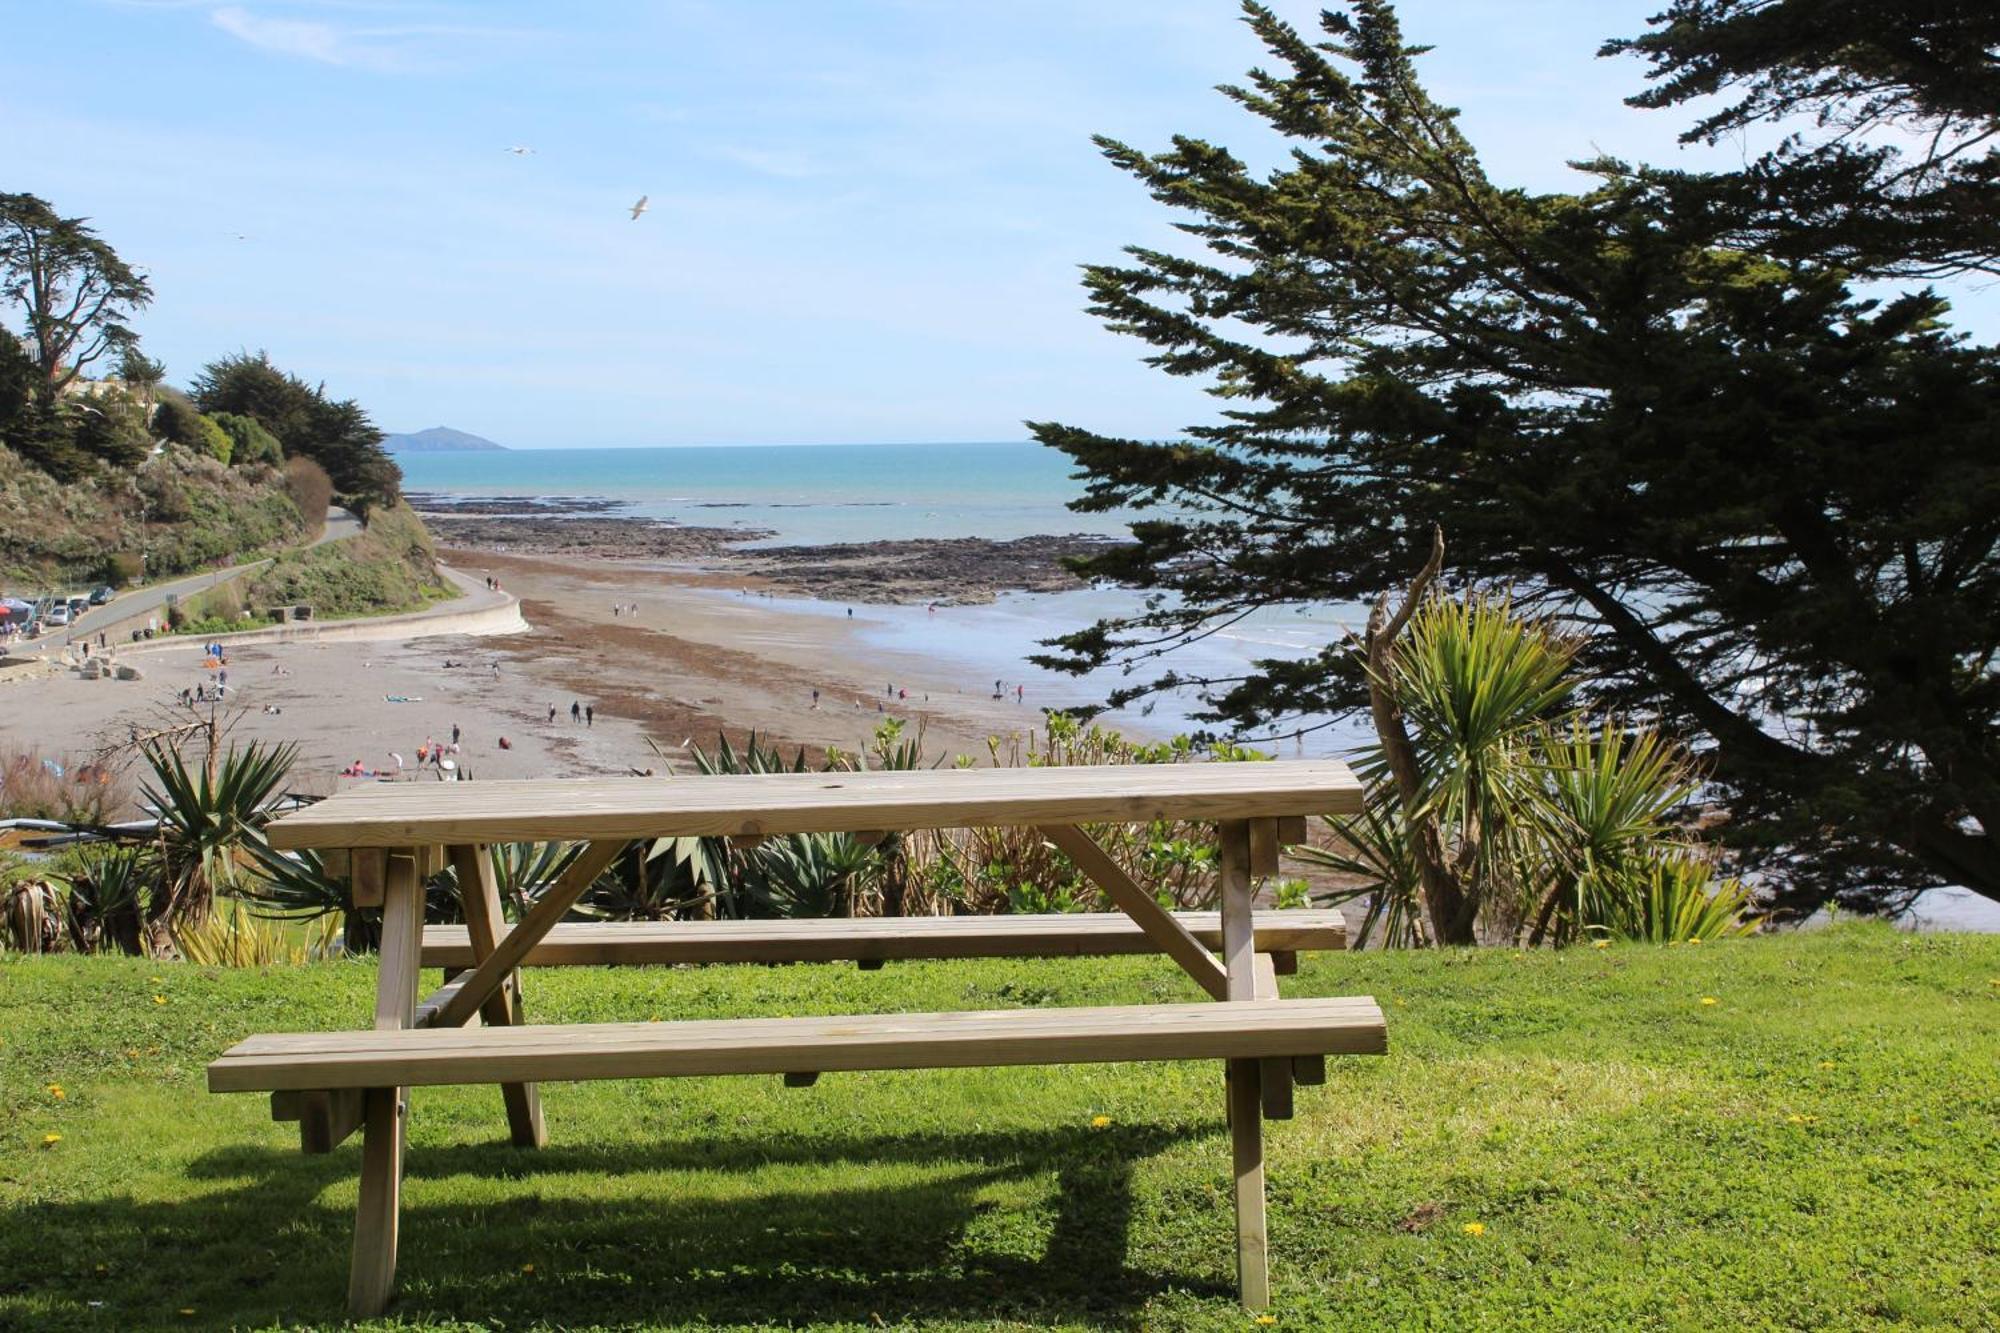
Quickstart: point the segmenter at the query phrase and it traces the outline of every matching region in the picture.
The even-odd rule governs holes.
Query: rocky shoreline
[[[1078,590],[1087,585],[1063,565],[1064,558],[1085,555],[1104,548],[1104,538],[1080,535],[1035,535],[1006,541],[980,538],[916,539],[810,546],[767,547],[729,552],[731,562],[775,590],[821,599],[869,603],[924,603],[958,605],[992,602],[1003,591],[1048,593]]]
[[[739,578],[769,592],[842,602],[958,605],[988,603],[1007,590],[1052,594],[1087,586],[1064,566],[1064,560],[1102,550],[1109,539],[1085,534],[1037,535],[1008,540],[977,538],[926,538],[818,545],[752,546],[775,535],[759,528],[694,526],[615,513],[620,501],[503,496],[466,501],[422,494],[412,498],[439,544],[459,551],[485,550],[509,555],[672,562]]]

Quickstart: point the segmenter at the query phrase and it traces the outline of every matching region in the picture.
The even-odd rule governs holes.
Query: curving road
[[[165,607],[169,597],[183,598],[206,591],[270,563],[269,557],[239,565],[145,586],[120,595],[104,606],[92,608],[64,631],[64,642],[92,635],[103,629]],[[349,538],[363,531],[362,521],[348,509],[329,507],[323,532],[310,546]]]

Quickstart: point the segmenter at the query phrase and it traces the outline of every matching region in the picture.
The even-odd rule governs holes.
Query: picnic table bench
[[[1358,810],[1360,785],[1339,762],[1294,762],[530,781],[356,789],[278,819],[268,830],[275,848],[320,850],[347,864],[356,903],[383,909],[374,1026],[366,1031],[255,1035],[209,1065],[212,1092],[270,1092],[274,1117],[298,1121],[305,1147],[326,1151],[359,1128],[364,1145],[348,1304],[357,1316],[380,1314],[393,1292],[409,1088],[449,1084],[500,1084],[515,1144],[546,1142],[537,1085],[546,1081],[774,1073],[799,1086],[829,1071],[1195,1059],[1225,1061],[1240,1298],[1252,1310],[1268,1305],[1261,1120],[1289,1115],[1292,1084],[1322,1081],[1325,1057],[1385,1050],[1385,1020],[1372,998],[1278,999],[1275,975],[1296,952],[1345,943],[1331,913],[1252,913],[1256,877],[1275,873],[1279,846],[1302,839],[1305,816]],[[633,840],[839,831],[877,838],[890,831],[988,826],[1035,826],[1108,895],[1121,915],[618,924],[565,921],[584,892]],[[799,1018],[523,1025],[521,967],[618,963],[764,962],[1141,952],[1165,951],[1218,1003]],[[1213,822],[1218,836],[1219,912],[1170,913],[1103,851],[1083,826],[1161,818]],[[585,848],[508,930],[487,846],[544,839],[584,842]],[[425,928],[423,878],[448,860],[456,869],[466,925]],[[445,968],[445,985],[419,999],[422,967]]]

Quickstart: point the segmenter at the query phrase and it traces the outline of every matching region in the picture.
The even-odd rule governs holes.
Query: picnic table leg
[[[475,966],[493,953],[505,931],[503,911],[491,860],[484,846],[455,845],[448,852],[457,876]],[[547,1136],[536,1083],[511,1083],[501,1085],[513,1145],[534,1148],[546,1146]],[[524,1023],[519,971],[509,973],[480,1011],[487,1025],[510,1026]]]
[[[386,1307],[393,1289],[397,1252],[400,1194],[407,1119],[407,1089],[383,1088],[364,1092],[363,1158],[349,1288],[349,1311],[359,1318],[379,1315]],[[388,856],[383,885],[383,921],[374,1027],[378,1030],[406,1028],[412,1024],[419,973],[423,903],[420,850],[403,848]]]
[[[1265,1309],[1270,1303],[1263,1170],[1261,1067],[1255,1058],[1228,1061],[1228,1107],[1231,1136],[1240,1304],[1252,1311]],[[1218,825],[1220,898],[1223,952],[1230,1001],[1257,999],[1252,900],[1251,831],[1247,821],[1227,821]]]

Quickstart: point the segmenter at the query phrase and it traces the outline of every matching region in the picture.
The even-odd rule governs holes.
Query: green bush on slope
[[[406,504],[374,509],[365,530],[357,537],[285,553],[253,580],[246,601],[257,607],[304,604],[312,606],[317,619],[412,610],[453,595],[455,590],[438,570],[430,537],[415,513]]]

